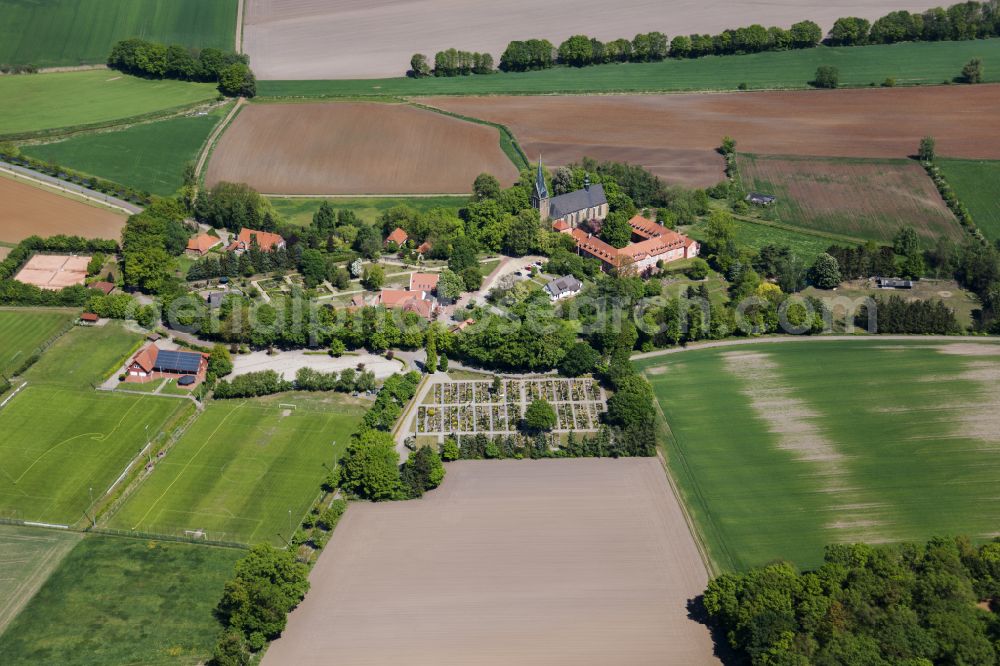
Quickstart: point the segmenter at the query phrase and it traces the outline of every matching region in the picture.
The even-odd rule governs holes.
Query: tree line
[[[376,384],[375,375],[372,371],[347,368],[339,372],[322,372],[306,367],[298,369],[294,381],[284,380],[280,374],[272,370],[253,372],[240,375],[230,380],[221,380],[215,384],[213,397],[217,399],[228,399],[258,397],[296,390],[303,391],[333,391],[346,393],[375,390]]]
[[[256,93],[256,80],[249,66],[248,56],[215,48],[191,49],[181,45],[169,45],[136,38],[118,41],[112,48],[107,61],[108,68],[147,78],[210,82],[217,83],[221,93],[228,96],[253,97]]]
[[[450,77],[476,74],[481,75],[495,73],[493,56],[489,53],[471,52],[450,48],[436,53],[434,57],[433,69],[425,55],[417,53],[412,56],[408,76],[416,78],[422,78],[430,76],[441,77]]]
[[[968,539],[936,537],[924,544],[907,543],[894,545],[836,544],[827,547],[822,565],[814,571],[799,572],[790,564],[781,562],[739,573],[725,573],[710,582],[702,600],[709,620],[743,660],[755,665],[794,664],[825,666],[856,664],[870,666],[947,664],[992,665],[1000,661],[1000,551],[1000,538],[976,547]],[[989,602],[994,613],[977,606],[981,601]]]

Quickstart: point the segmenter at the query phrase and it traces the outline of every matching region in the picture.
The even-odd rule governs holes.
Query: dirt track
[[[517,177],[517,170],[500,148],[497,129],[401,104],[333,103],[298,104],[248,104],[223,135],[208,164],[206,179],[208,186],[223,180],[246,183],[267,194],[409,194],[470,192],[475,177],[482,172],[493,173],[505,185],[511,185]]]
[[[434,52],[449,48],[491,52],[497,61],[509,40],[545,37],[557,45],[570,35],[583,33],[606,41],[655,30],[674,35],[718,31],[758,23],[785,26],[807,18],[817,22],[826,30],[841,16],[859,16],[874,19],[894,9],[922,10],[924,6],[909,0],[826,0],[622,0],[613,4],[599,0],[507,0],[500,2],[476,0],[247,0],[243,45],[260,79],[372,78],[404,75],[412,53],[423,52],[433,59]]]
[[[0,176],[0,201],[3,205],[0,209],[0,241],[16,243],[31,235],[37,235],[45,237],[61,234],[76,235],[88,238],[118,239],[127,218],[107,209],[86,204],[5,176]]]
[[[935,136],[938,154],[959,158],[1000,159],[1000,85],[912,88],[694,94],[548,97],[536,96],[427,98],[420,101],[443,109],[508,125],[532,161],[540,153],[549,165],[560,165],[588,156],[599,159],[631,161],[645,165],[668,182],[705,187],[721,180],[724,163],[714,151],[725,134],[735,137],[740,151],[769,154],[869,157],[904,157],[915,153],[921,136]]]
[[[312,589],[301,606],[293,612],[283,636],[270,647],[263,662],[266,666],[338,664],[343,666],[397,664],[436,666],[666,664],[717,664],[707,629],[687,617],[686,602],[702,592],[708,578],[679,507],[657,458],[612,460],[466,461],[449,464],[444,486],[418,501],[351,505],[311,575]]]

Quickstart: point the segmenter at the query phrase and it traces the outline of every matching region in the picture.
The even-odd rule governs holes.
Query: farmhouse
[[[402,246],[407,241],[409,237],[406,231],[399,227],[397,227],[389,234],[385,240],[384,245],[388,245],[390,243],[394,243],[398,246]]]
[[[551,281],[545,285],[545,289],[551,300],[556,301],[570,298],[579,294],[582,289],[583,285],[579,280],[572,276],[564,276]]]
[[[602,221],[607,217],[609,210],[607,199],[602,184],[591,185],[588,176],[583,189],[550,198],[546,185],[542,164],[539,157],[535,185],[531,197],[531,204],[538,210],[542,220],[550,219],[573,228],[583,223],[595,220]]]
[[[241,254],[249,250],[255,242],[259,249],[268,252],[286,248],[286,243],[282,236],[273,233],[254,230],[243,228],[234,242],[230,244],[227,250]]]
[[[208,366],[208,355],[197,352],[173,351],[162,350],[155,344],[150,344],[135,355],[126,368],[126,381],[133,382],[147,382],[155,379],[188,376],[194,376],[199,382],[203,380]]]
[[[751,192],[745,197],[745,201],[758,206],[769,206],[776,202],[776,197],[772,195],[769,195],[757,192]]]
[[[425,292],[429,294],[435,291],[439,281],[440,275],[436,273],[414,273],[410,275],[409,291],[413,292],[418,291]]]
[[[395,309],[405,312],[414,312],[426,319],[433,318],[438,308],[437,302],[424,291],[413,291],[397,289],[383,289],[375,299],[375,306],[380,305],[388,309]]]
[[[615,248],[591,233],[579,228],[573,228],[570,232],[576,241],[578,252],[583,256],[601,260],[605,269],[618,269],[629,268],[641,274],[651,274],[660,262],[664,264],[679,260],[697,257],[700,251],[700,246],[698,242],[648,219],[636,215],[629,222],[632,229],[633,243],[623,248]]]
[[[197,257],[201,257],[208,253],[213,248],[219,245],[223,242],[219,237],[206,234],[199,234],[187,240],[186,253],[191,256]]]

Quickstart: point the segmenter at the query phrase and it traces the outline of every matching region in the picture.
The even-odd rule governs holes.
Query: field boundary
[[[195,169],[195,178],[199,189],[203,188],[203,174],[204,168],[215,148],[219,139],[225,131],[230,126],[237,116],[245,103],[245,98],[240,97],[234,106],[230,111],[216,126],[207,138],[200,151],[198,160]]]
[[[56,190],[51,193],[63,196],[70,194],[70,198],[83,199],[82,203],[90,205],[96,204],[100,207],[110,208],[130,216],[137,213],[121,205],[85,193],[101,194],[93,190],[79,186],[81,191],[70,189],[74,184],[49,176],[64,185],[46,181],[31,175],[9,168],[8,164],[0,159],[0,171],[16,180],[23,180],[30,181],[35,186],[48,191]],[[33,173],[38,173],[26,167],[19,167]]]
[[[787,231],[815,237],[861,245],[865,244],[867,241],[859,238],[813,229],[798,227],[789,224],[741,215],[733,214],[733,217],[738,220],[757,225],[770,227]]]
[[[492,127],[498,130],[500,134],[500,148],[519,171],[530,167],[530,161],[511,130],[502,124],[443,110],[439,108],[415,102],[408,102],[411,106],[465,121]]]

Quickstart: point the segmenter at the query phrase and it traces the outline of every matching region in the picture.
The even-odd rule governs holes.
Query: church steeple
[[[541,156],[539,154],[536,177],[535,188],[535,195],[539,200],[548,199],[549,196],[547,190]]]

